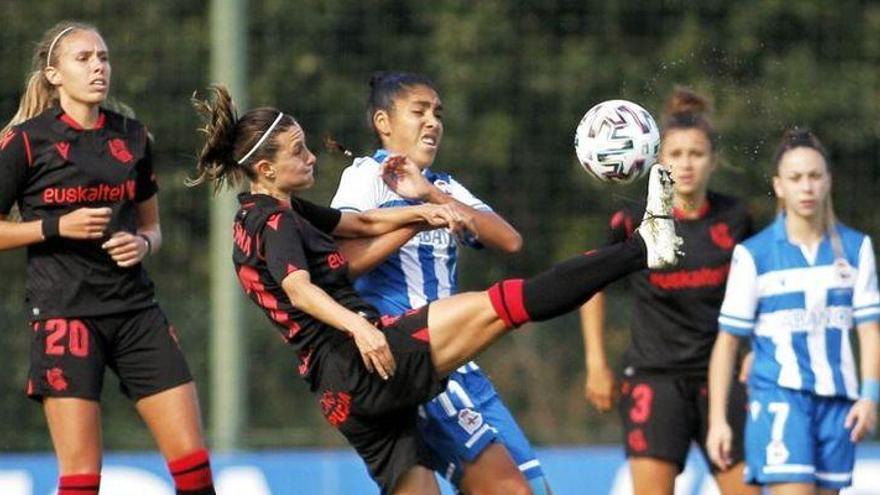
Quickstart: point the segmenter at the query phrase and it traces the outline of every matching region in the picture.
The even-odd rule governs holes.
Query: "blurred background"
[[[573,153],[573,130],[584,111],[601,100],[620,97],[641,103],[659,118],[664,101],[675,84],[688,85],[713,98],[723,161],[712,187],[747,198],[761,227],[771,218],[775,207],[769,188],[770,158],[784,128],[797,124],[812,127],[831,151],[836,209],[841,220],[876,237],[880,232],[880,212],[875,204],[880,180],[880,3],[867,1],[777,0],[636,1],[574,0],[436,0],[430,3],[411,0],[248,0],[239,21],[248,41],[242,69],[249,106],[273,105],[296,116],[306,129],[313,151],[322,150],[322,138],[329,133],[358,154],[371,154],[374,144],[364,118],[369,75],[377,69],[423,72],[437,82],[445,108],[445,137],[435,168],[450,172],[515,225],[526,239],[522,253],[510,257],[469,251],[462,260],[460,287],[480,289],[501,276],[529,274],[557,259],[602,244],[609,214],[642,198],[644,183],[619,188],[594,183],[579,167]],[[212,418],[211,363],[209,190],[183,187],[199,145],[198,122],[189,100],[194,91],[202,92],[211,81],[210,2],[191,0],[68,0],[64,1],[4,0],[0,5],[0,120],[7,121],[17,108],[34,46],[45,29],[68,17],[96,24],[110,47],[113,75],[111,95],[131,106],[154,134],[164,242],[160,255],[146,262],[161,303],[177,329],[200,389],[205,418]],[[599,415],[584,401],[584,355],[576,314],[521,330],[478,358],[532,440],[543,447],[619,443],[620,427],[616,414]],[[243,306],[245,398],[236,448],[247,450],[344,446],[342,437],[327,426],[295,369],[295,357],[261,315],[251,305]],[[0,452],[50,451],[51,447],[40,409],[23,396],[30,337],[23,309],[25,250],[0,253],[0,348],[3,354],[0,393]],[[104,396],[105,446],[110,450],[153,450],[148,433],[108,372]],[[629,304],[626,283],[611,288],[609,347],[615,363],[628,339]],[[307,198],[328,204],[347,158],[319,153],[318,182]]]

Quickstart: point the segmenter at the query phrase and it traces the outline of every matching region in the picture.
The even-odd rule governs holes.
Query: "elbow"
[[[518,232],[513,232],[505,241],[501,246],[501,251],[507,254],[514,254],[518,253],[522,250],[523,242],[522,236]]]

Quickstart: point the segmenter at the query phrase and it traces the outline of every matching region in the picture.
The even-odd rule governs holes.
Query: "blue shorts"
[[[418,429],[435,456],[432,468],[457,487],[462,477],[464,463],[472,462],[494,441],[505,446],[527,480],[543,478],[541,466],[528,440],[500,398],[489,380],[475,363],[469,363],[450,375],[446,391],[419,407]]]
[[[749,392],[749,410],[745,433],[746,482],[754,484],[794,483],[809,483],[825,489],[841,489],[851,485],[855,454],[855,445],[850,439],[850,430],[844,427],[845,419],[853,403],[849,399],[838,397],[823,397],[807,392],[777,387],[765,388],[752,388]]]

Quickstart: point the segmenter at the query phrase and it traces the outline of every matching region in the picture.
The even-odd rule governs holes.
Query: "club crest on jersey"
[[[121,163],[128,164],[133,160],[133,156],[124,140],[119,138],[113,138],[108,143],[109,151],[114,158]]]
[[[852,268],[846,260],[842,258],[839,258],[834,261],[834,271],[836,280],[841,283],[846,283],[850,281],[852,277]]]
[[[458,412],[458,424],[470,435],[472,435],[480,429],[483,425],[483,419],[482,414],[469,408],[464,408]]]
[[[730,233],[729,226],[728,224],[722,222],[712,225],[710,228],[710,236],[714,244],[715,244],[722,249],[729,251],[736,245]]]

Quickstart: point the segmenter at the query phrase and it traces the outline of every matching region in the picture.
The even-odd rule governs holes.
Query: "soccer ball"
[[[628,183],[644,175],[656,161],[660,143],[658,126],[649,112],[637,104],[624,100],[607,100],[596,105],[586,112],[576,129],[574,144],[578,159],[583,168],[592,176],[603,182]]]

